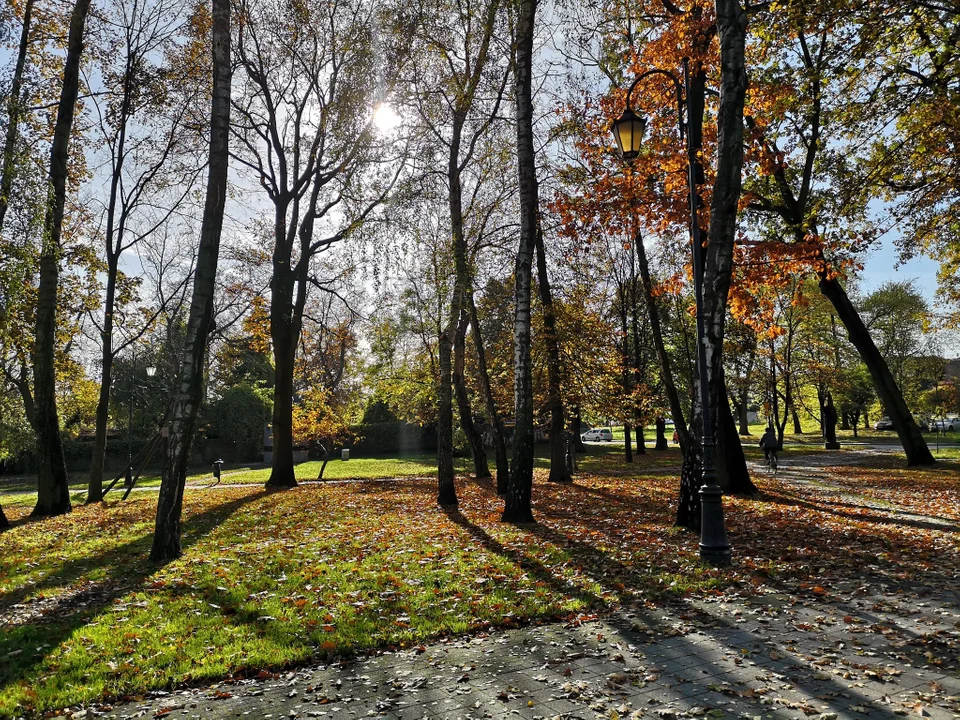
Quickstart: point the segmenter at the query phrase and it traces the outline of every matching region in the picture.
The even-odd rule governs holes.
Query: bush
[[[363,424],[351,427],[351,431],[358,437],[351,447],[357,452],[365,454],[378,454],[404,452],[410,453],[437,450],[436,431],[430,427],[425,428],[417,425],[401,421]]]
[[[209,411],[210,425],[210,435],[218,437],[222,441],[232,443],[240,460],[249,460],[258,458],[262,454],[264,426],[269,417],[270,409],[268,404],[253,387],[246,385],[239,385],[225,391],[217,401],[212,403]]]

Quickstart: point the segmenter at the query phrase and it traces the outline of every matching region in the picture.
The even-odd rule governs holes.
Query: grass
[[[324,471],[324,481],[348,480],[366,480],[414,477],[431,477],[436,475],[436,454],[432,452],[414,454],[398,457],[354,457],[347,461],[337,458],[329,461]],[[32,504],[35,500],[36,476],[0,479],[2,505]],[[269,477],[270,467],[241,465],[224,465],[221,484],[264,484]],[[588,446],[586,455],[579,456],[580,463],[591,463],[590,457],[603,457],[608,454],[623,453],[623,442]],[[316,480],[323,461],[309,461],[295,465],[295,474],[299,482]],[[71,473],[70,490],[73,503],[83,503],[86,496],[87,481],[84,473]],[[211,469],[195,469],[187,478],[187,486],[211,486],[214,482]],[[537,447],[536,468],[549,468],[549,447],[541,443]],[[158,488],[161,480],[158,473],[141,476],[137,483],[138,488]],[[454,457],[454,465],[456,473],[465,474],[474,470],[470,457]],[[109,495],[107,499],[118,499],[124,491],[120,482]],[[649,457],[664,460],[669,465],[679,461],[652,452]],[[491,453],[487,458],[491,472],[495,472],[495,461]]]
[[[429,476],[436,473],[436,453],[421,453],[402,457],[385,457],[353,458],[346,462],[338,458],[330,460],[324,472],[324,480],[363,479],[375,479],[399,477]],[[271,473],[268,467],[240,464],[232,465],[228,464],[223,467],[221,482],[229,484],[264,484]],[[0,488],[7,493],[29,493],[36,490],[36,476],[22,476],[16,478],[0,479]],[[311,481],[317,478],[322,461],[309,461],[296,466],[295,471],[298,481]],[[187,485],[211,485],[214,481],[211,468],[204,466],[193,471],[187,478]],[[82,503],[88,483],[86,473],[75,472],[70,474],[70,489]],[[137,488],[159,487],[161,479],[157,472],[139,477]],[[455,459],[455,468],[459,472],[466,472],[470,459],[461,457]],[[123,492],[122,480],[109,495]]]
[[[30,714],[228,676],[249,676],[298,663],[380,647],[416,645],[438,636],[541,619],[587,615],[621,604],[642,604],[670,594],[749,593],[762,578],[829,577],[837,554],[844,573],[865,566],[886,569],[878,554],[886,551],[899,578],[912,568],[929,571],[920,561],[933,545],[913,527],[901,537],[895,528],[852,519],[774,478],[760,478],[761,499],[726,498],[730,536],[738,554],[736,568],[722,573],[700,566],[695,537],[671,528],[677,476],[660,472],[670,462],[679,467],[679,451],[651,454],[628,466],[615,448],[591,448],[572,487],[547,483],[544,470],[537,470],[534,500],[535,525],[513,526],[498,522],[502,505],[490,484],[458,479],[459,512],[438,509],[434,479],[306,485],[288,492],[268,493],[258,486],[187,490],[184,503],[184,556],[162,567],[147,562],[156,498],[150,495],[78,509],[66,516],[32,522],[27,504],[5,507],[15,526],[2,534],[0,557],[0,716]],[[841,477],[848,491],[873,489],[891,502],[905,491],[920,510],[933,491],[943,501],[943,514],[956,514],[956,467],[947,474],[884,469]],[[790,558],[803,546],[823,548],[816,566],[798,566]],[[839,541],[823,545],[825,525]]]

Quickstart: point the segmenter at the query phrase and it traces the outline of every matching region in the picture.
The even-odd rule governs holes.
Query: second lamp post
[[[128,464],[125,473],[125,486],[130,487],[133,483],[133,456],[132,452],[133,436],[133,422],[134,402],[136,395],[136,391],[139,387],[136,382],[136,363],[131,371],[130,392],[128,407]],[[156,369],[153,365],[146,367],[146,376],[149,378],[155,377]]]
[[[683,61],[683,86],[672,72],[660,69],[652,69],[639,75],[628,89],[625,109],[621,117],[613,123],[612,131],[625,160],[632,161],[639,156],[647,121],[633,112],[630,97],[640,81],[655,74],[668,76],[676,91],[680,137],[686,139],[687,169],[693,271],[696,308],[697,356],[702,419],[702,450],[701,475],[702,485],[699,491],[701,502],[701,523],[700,556],[706,562],[716,566],[730,565],[731,553],[725,530],[722,502],[722,491],[718,485],[714,457],[715,442],[713,437],[711,408],[709,394],[703,309],[703,282],[702,245],[698,216],[698,196],[696,190],[696,149],[691,145],[689,129],[684,123],[684,109],[689,124],[690,112],[690,87],[688,61],[685,57]]]

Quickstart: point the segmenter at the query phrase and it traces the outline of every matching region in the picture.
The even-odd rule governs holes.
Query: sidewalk
[[[576,626],[548,625],[448,640],[416,649],[284,673],[279,676],[170,693],[112,709],[105,717],[232,718],[608,718],[829,718],[960,717],[960,678],[957,671],[960,648],[959,588],[879,586],[866,579],[854,587],[837,588],[856,597],[852,605],[836,601],[828,593],[804,598],[773,592],[747,603],[690,601],[668,609],[638,609]]]

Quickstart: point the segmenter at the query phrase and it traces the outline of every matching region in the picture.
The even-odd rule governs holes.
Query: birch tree
[[[35,336],[33,356],[34,404],[34,428],[37,438],[38,466],[38,499],[32,514],[40,516],[61,514],[70,511],[71,507],[57,405],[55,353],[56,345],[58,292],[60,281],[61,241],[68,170],[69,145],[79,90],[80,63],[83,50],[83,36],[91,0],[77,0],[72,10],[68,36],[67,53],[51,151],[49,177],[50,185],[44,222],[39,265],[39,282],[37,293]]]
[[[212,75],[208,177],[185,348],[169,424],[164,470],[159,493],[155,529],[150,558],[155,561],[163,561],[179,557],[181,553],[181,519],[183,494],[200,404],[203,398],[204,371],[214,307],[214,298],[224,211],[227,195],[227,175],[229,160],[229,143],[231,76],[230,0],[213,0],[211,29]]]

